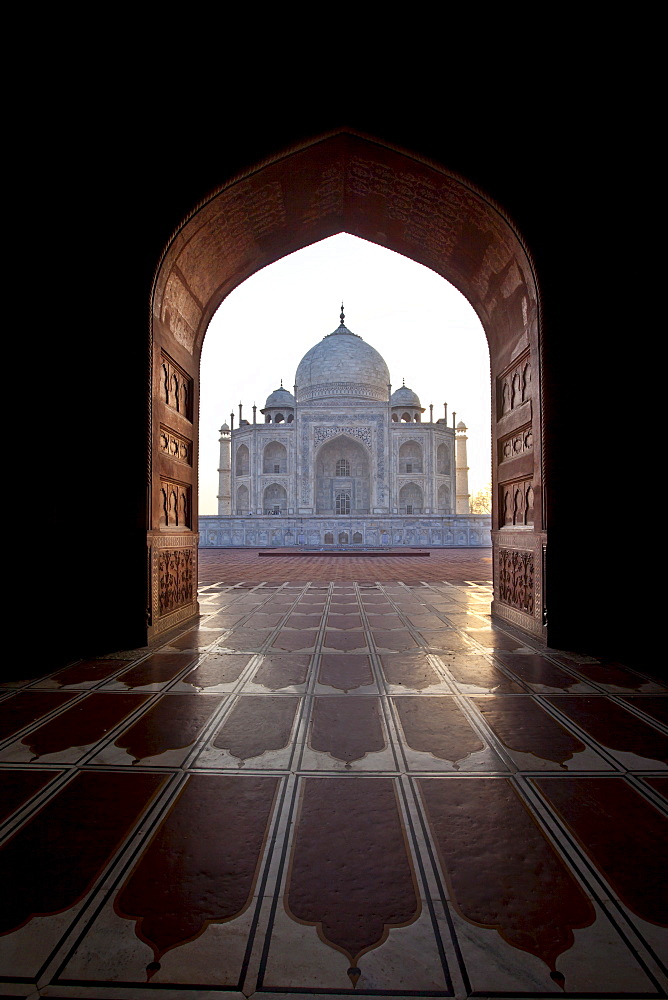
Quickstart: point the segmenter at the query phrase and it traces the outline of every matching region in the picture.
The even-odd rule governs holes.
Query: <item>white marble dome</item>
[[[330,334],[308,351],[299,364],[295,378],[297,401],[302,403],[318,400],[365,399],[371,401],[388,401],[389,370],[382,356],[359,336],[351,332],[342,322],[338,329]]]

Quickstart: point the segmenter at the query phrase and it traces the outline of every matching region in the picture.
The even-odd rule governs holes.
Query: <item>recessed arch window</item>
[[[249,474],[249,469],[250,465],[249,458],[249,452],[248,448],[245,444],[241,444],[237,450],[236,455],[236,476],[244,476]]]
[[[263,454],[263,473],[279,473],[283,474],[288,471],[287,460],[287,451],[284,445],[279,442],[274,441],[267,444],[264,449]]]
[[[249,512],[249,492],[246,486],[242,485],[237,490],[236,500],[237,514],[240,515],[247,515]]]
[[[438,505],[438,512],[442,514],[446,514],[451,512],[451,495],[450,486],[447,484],[441,484],[438,489],[437,501]]]
[[[399,495],[399,499],[400,513],[410,514],[417,514],[422,513],[423,503],[423,495],[422,490],[416,483],[408,483],[401,488]]]
[[[409,441],[402,444],[399,450],[399,472],[408,474],[423,473],[423,454],[421,445],[415,441]]]
[[[340,491],[336,493],[335,506],[336,514],[350,514],[351,508],[351,499],[350,492],[346,491]]]
[[[279,514],[283,512],[287,505],[287,494],[285,488],[279,484],[271,484],[264,490],[263,501],[264,514]]]
[[[317,453],[315,461],[316,483],[316,494],[315,499],[316,513],[326,516],[337,515],[336,494],[346,490],[350,497],[350,513],[361,514],[369,514],[371,489],[370,484],[369,452],[361,443],[348,436],[343,435],[324,443]],[[348,512],[344,505],[344,512]]]

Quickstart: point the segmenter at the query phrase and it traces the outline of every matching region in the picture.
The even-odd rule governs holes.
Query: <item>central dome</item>
[[[343,398],[387,402],[390,377],[386,363],[380,354],[360,337],[349,330],[343,323],[343,312],[341,325],[307,352],[299,364],[296,375],[296,397],[298,403],[325,400],[339,401]]]

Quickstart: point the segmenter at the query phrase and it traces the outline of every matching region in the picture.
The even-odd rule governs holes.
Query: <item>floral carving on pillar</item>
[[[502,602],[531,615],[534,613],[534,555],[532,551],[501,548],[499,554],[499,595]]]
[[[164,549],[159,552],[159,615],[164,615],[183,605],[190,603],[193,599],[194,575],[194,549]]]

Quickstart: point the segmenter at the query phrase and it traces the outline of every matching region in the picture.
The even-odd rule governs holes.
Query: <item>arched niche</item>
[[[452,513],[451,498],[451,487],[447,484],[442,484],[438,487],[437,504],[438,513],[443,515]]]
[[[371,504],[371,466],[369,453],[363,445],[344,433],[326,441],[317,452],[315,459],[315,492],[316,514],[324,516],[347,514],[365,514],[369,512]]]
[[[263,509],[265,514],[269,514],[284,513],[287,507],[287,493],[285,487],[279,484],[274,483],[267,486],[264,491],[263,498]]]
[[[159,448],[160,425],[171,427],[192,444],[192,453],[197,455],[199,358],[209,321],[224,298],[247,277],[285,255],[337,233],[346,232],[398,252],[442,275],[464,294],[478,314],[488,340],[491,366],[493,471],[494,614],[543,636],[543,554],[546,543],[543,496],[542,351],[538,288],[532,264],[521,237],[502,209],[465,179],[436,164],[372,138],[342,130],[306,142],[223,184],[184,219],[165,247],[156,272],[151,305],[152,394],[151,399],[151,506],[148,539],[151,580],[149,635],[158,633],[196,614],[197,544],[196,471],[191,467],[192,499],[191,528],[171,533],[161,523],[161,484],[176,472],[171,461]],[[532,496],[533,525],[501,525],[498,506],[505,486],[510,480]],[[511,469],[500,460],[505,440],[520,430],[530,432],[532,447],[515,458]],[[532,588],[531,612],[513,596],[528,585]],[[165,580],[173,565],[183,566],[183,579]],[[169,602],[160,602],[160,592],[172,595]],[[512,577],[521,565],[522,580]],[[179,468],[180,482],[189,477]]]
[[[423,492],[420,486],[415,483],[406,483],[401,488],[399,492],[399,512],[408,515],[423,513]]]
[[[250,465],[249,448],[243,443],[237,447],[235,455],[235,476],[245,476],[249,475]]]
[[[263,454],[263,473],[268,474],[287,473],[287,450],[282,443],[274,441],[269,443],[264,447]]]
[[[236,495],[236,511],[237,515],[247,515],[249,512],[249,493],[248,488],[244,485],[242,485],[237,488]]]
[[[421,474],[423,471],[423,450],[421,445],[416,441],[411,440],[401,443],[399,450],[399,474]]]

